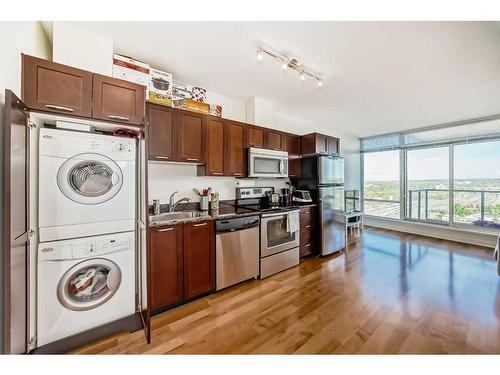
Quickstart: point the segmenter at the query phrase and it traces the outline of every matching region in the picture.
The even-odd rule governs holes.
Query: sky
[[[455,178],[459,179],[474,178],[500,178],[500,141],[455,145]],[[409,150],[407,154],[408,158],[408,180],[448,179],[449,157],[448,146],[428,149]],[[365,181],[397,181],[399,177],[399,151],[392,151],[364,154]]]

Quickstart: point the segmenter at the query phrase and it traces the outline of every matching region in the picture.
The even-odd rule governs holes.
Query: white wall
[[[209,91],[207,91],[206,103],[221,105],[223,109],[222,116],[225,118],[237,121],[246,122],[246,106],[244,101],[239,99],[217,94]]]
[[[53,22],[53,61],[108,76],[112,76],[113,52],[113,40],[109,39],[87,31],[75,26],[70,22]]]
[[[165,204],[169,202],[169,197],[173,192],[177,191],[176,200],[186,196],[195,202],[199,201],[199,197],[191,190],[194,188],[201,189],[211,187],[213,191],[218,191],[221,200],[235,199],[235,193],[236,183],[239,181],[249,186],[274,187],[276,190],[287,187],[285,180],[242,179],[238,179],[231,177],[196,177],[196,165],[155,162],[149,162],[148,166],[149,170],[149,188],[148,195],[149,204],[152,204],[154,199],[160,199],[161,203]]]
[[[0,123],[2,130],[0,133],[0,162],[3,166],[3,157],[4,153],[3,146],[4,142],[3,138],[5,97],[4,95],[5,89],[11,89],[17,96],[21,97],[21,53],[24,53],[47,59],[51,59],[51,48],[50,43],[40,23],[38,22],[0,22],[0,44],[1,48],[0,65]],[[0,327],[0,352],[3,352],[3,323]],[[4,176],[2,172],[0,176],[0,196],[3,196],[3,180]],[[3,255],[0,259],[0,280],[3,280]],[[3,223],[0,223],[0,243],[3,243]],[[4,307],[0,305],[0,320],[3,320]],[[3,303],[3,286],[0,290],[0,303]],[[0,211],[3,212],[3,198],[0,202]]]

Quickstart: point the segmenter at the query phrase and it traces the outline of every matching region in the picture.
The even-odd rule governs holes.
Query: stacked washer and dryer
[[[39,232],[40,240],[37,259],[37,345],[41,346],[131,315],[135,313],[136,277],[135,227],[136,209],[136,140],[105,135],[48,128],[42,128],[40,132],[39,153]]]

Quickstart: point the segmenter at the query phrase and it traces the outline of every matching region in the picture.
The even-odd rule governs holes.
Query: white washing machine
[[[133,139],[47,128],[42,128],[40,132],[39,157],[39,222],[41,242],[134,230],[136,210],[136,140]]]
[[[121,233],[44,243],[39,244],[38,254],[37,321],[37,345],[41,346],[49,343],[119,319],[135,313],[135,269],[134,232]]]

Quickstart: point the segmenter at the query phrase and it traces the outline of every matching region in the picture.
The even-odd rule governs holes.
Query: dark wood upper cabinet
[[[142,123],[145,113],[145,87],[141,85],[126,81],[98,74],[93,74],[93,117],[99,119],[137,125]]]
[[[244,125],[240,123],[229,121],[227,121],[225,127],[225,175],[239,177],[245,176],[246,166],[246,162],[244,143]]]
[[[316,149],[316,153],[325,154],[329,153],[328,152],[328,146],[327,137],[323,135],[319,134],[316,135],[315,145]]]
[[[284,150],[288,152],[289,154],[290,155],[297,156],[301,154],[300,147],[300,136],[295,135],[291,134],[284,134],[285,140],[285,145]]]
[[[265,143],[265,130],[266,129],[252,126],[246,126],[246,136],[245,145],[247,148],[252,147],[256,147],[263,148]]]
[[[205,159],[206,162],[204,174],[209,175],[220,176],[224,175],[224,138],[225,120],[209,117],[207,123],[207,147]]]
[[[340,150],[339,139],[334,137],[328,137],[327,141],[327,145],[328,153],[331,154],[335,154],[339,155],[340,154]]]
[[[205,154],[206,132],[206,124],[207,116],[197,113],[180,110],[177,110],[175,118],[177,133],[177,158],[179,161],[196,162],[203,162]]]
[[[212,221],[189,223],[184,224],[184,252],[183,256],[184,262],[184,299],[188,300],[200,295],[208,293],[214,290],[215,284],[215,269],[214,226]]]
[[[265,136],[265,148],[267,148],[277,150],[281,150],[284,148],[283,135],[280,131],[273,130],[269,129],[266,129]]]
[[[22,98],[27,107],[32,109],[85,117],[91,117],[92,113],[92,73],[90,72],[23,54],[22,57]]]
[[[150,229],[150,236],[151,286],[150,284],[151,308],[153,311],[161,309],[181,302],[183,298],[183,225],[174,225],[169,227],[154,228]]]
[[[288,170],[289,177],[295,178],[300,177],[301,173],[301,166],[300,157],[301,153],[300,148],[300,136],[289,134],[284,134],[285,142],[285,149],[289,155],[289,166],[288,164],[289,172]]]
[[[302,155],[315,154],[339,154],[340,148],[340,140],[337,138],[317,133],[310,133],[312,134],[303,135],[301,138],[301,151]]]
[[[172,108],[167,107],[154,104],[148,103],[146,107],[147,111],[147,120],[149,124],[148,139],[148,158],[153,160],[168,161],[175,161],[176,157],[175,153],[176,149],[174,121],[174,112]]]

